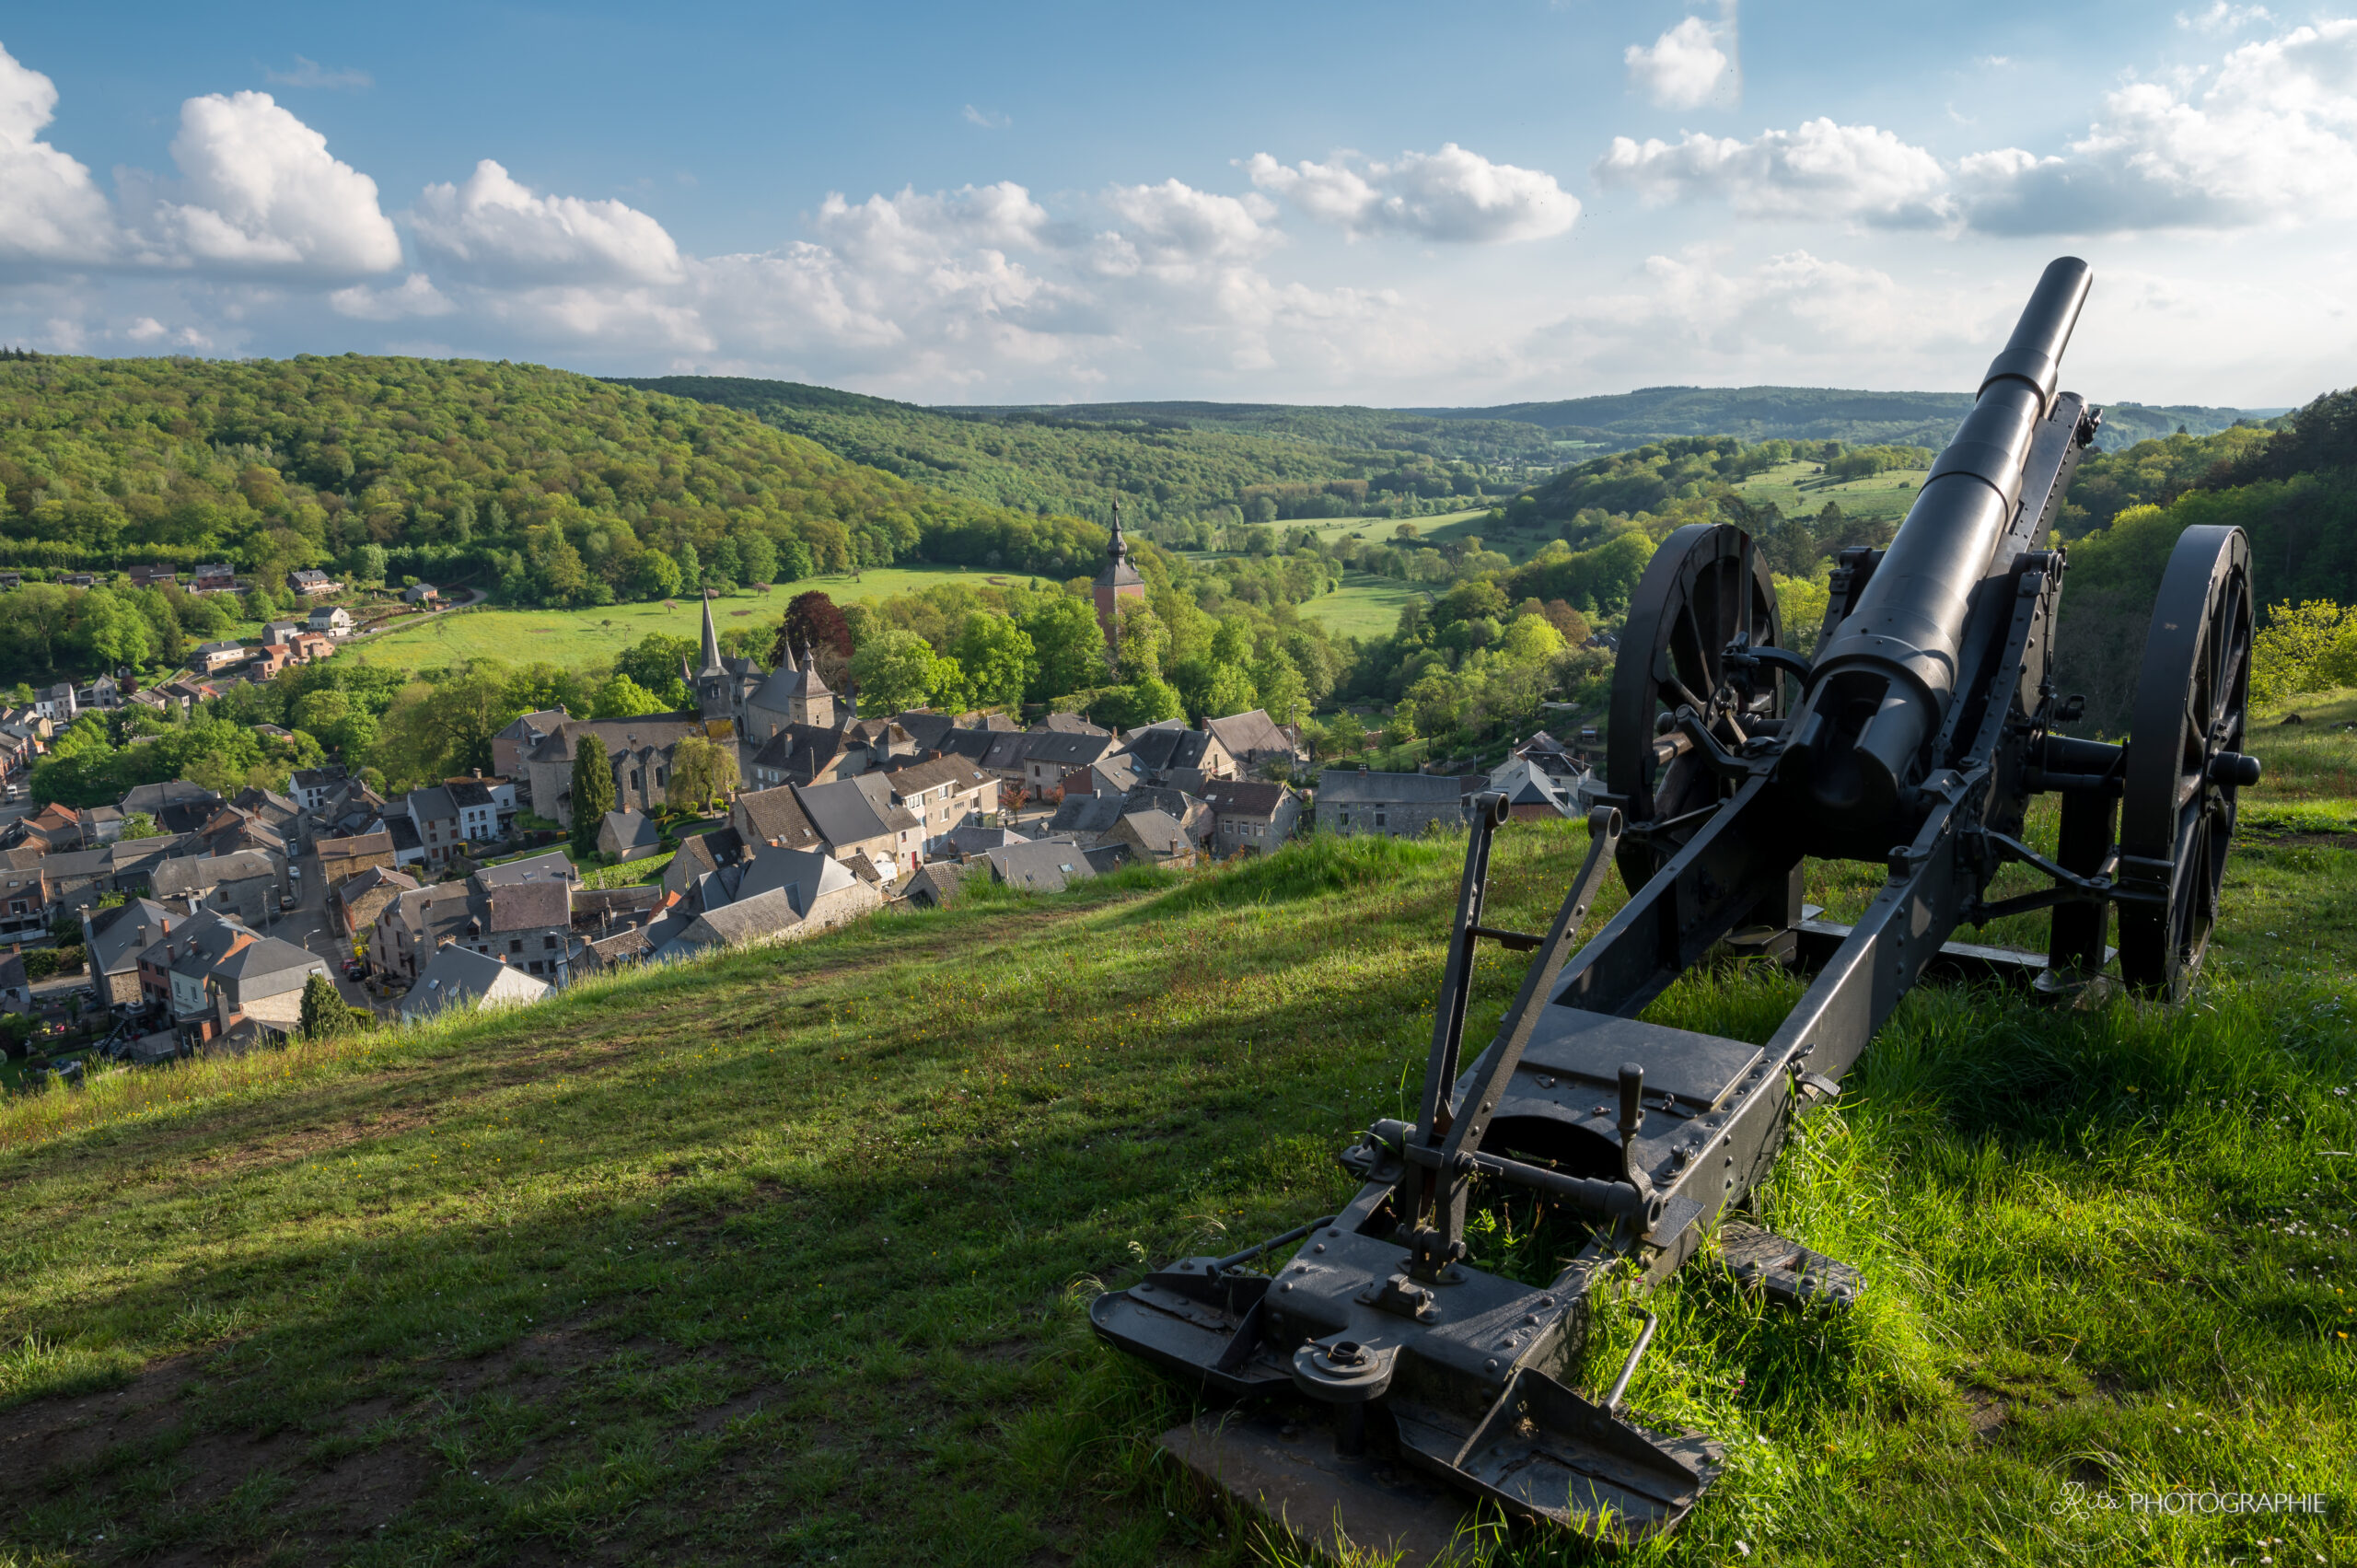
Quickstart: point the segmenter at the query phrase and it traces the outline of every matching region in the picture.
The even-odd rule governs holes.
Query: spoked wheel
[[[1689,751],[1679,751],[1677,737],[1658,734],[1665,718],[1690,707],[1724,746],[1739,747],[1762,722],[1784,716],[1781,684],[1766,666],[1731,667],[1724,655],[1732,642],[1781,648],[1782,627],[1771,574],[1746,532],[1728,524],[1691,524],[1679,528],[1659,548],[1632,595],[1617,656],[1608,732],[1607,782],[1631,826],[1676,819],[1712,806],[1724,794],[1722,780]],[[1617,854],[1623,878],[1632,892],[1645,883],[1691,830],[1672,829],[1647,842],[1641,833],[1625,838]]]
[[[2128,981],[2148,995],[2182,999],[2198,973],[2214,924],[2240,786],[2257,782],[2258,762],[2240,753],[2245,731],[2254,620],[2247,540],[2237,528],[2205,526],[2188,528],[2176,544],[2157,598],[2139,679],[2125,761],[2120,833],[2122,892],[2142,894],[2119,902],[2121,970]]]

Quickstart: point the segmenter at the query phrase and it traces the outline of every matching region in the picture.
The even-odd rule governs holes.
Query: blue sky
[[[2292,404],[2349,378],[2351,219],[2357,216],[2357,20],[2252,6],[1607,5],[807,7],[770,6],[52,7],[0,12],[0,341],[100,354],[384,351],[536,359],[597,372],[773,374],[938,403],[1168,397],[1462,405],[1667,383],[1968,387],[2047,258],[2085,254],[2099,280],[2069,377],[2097,399]]]

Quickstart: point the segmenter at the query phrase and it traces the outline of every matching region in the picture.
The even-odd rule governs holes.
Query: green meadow
[[[692,596],[664,602],[637,602],[579,610],[473,609],[434,617],[418,625],[364,638],[351,645],[351,652],[372,662],[427,669],[464,660],[489,658],[516,663],[544,661],[569,668],[610,659],[651,633],[694,638],[700,634],[701,610]],[[722,631],[747,626],[774,627],[791,598],[805,591],[824,591],[837,603],[850,603],[918,591],[944,582],[1007,583],[1030,579],[976,570],[889,567],[870,569],[855,576],[824,576],[779,586],[766,595],[744,589],[714,600],[714,625]]]
[[[0,1106],[0,1562],[1238,1564],[1301,1558],[1158,1461],[1152,1438],[1190,1413],[1190,1392],[1092,1342],[1085,1305],[1156,1260],[1237,1246],[1329,1209],[1350,1188],[1332,1157],[1370,1119],[1402,1113],[1420,1074],[1462,843],[1308,839],[1269,859],[1186,876],[1132,870],[1054,897],[985,894],[948,912],[887,915],[807,942],[583,984],[534,1008],[135,1074]],[[1677,1538],[1611,1559],[1534,1530],[1504,1544],[1501,1564],[2346,1562],[2357,1435],[2355,1161],[2357,860],[2344,845],[2355,703],[2258,734],[2292,788],[2255,792],[2211,970],[2191,1004],[2053,1009],[1998,990],[1919,987],[1828,1108],[1807,1115],[1757,1205],[1765,1223],[1863,1269],[1868,1289],[1852,1313],[1767,1307],[1702,1259],[1650,1298],[1663,1327],[1629,1394],[1641,1420],[1705,1428],[1729,1442],[1729,1469]],[[1516,823],[1492,862],[1498,924],[1546,920],[1585,846],[1583,827]],[[1764,1040],[1799,982],[1759,970],[1692,975],[1655,1005],[1660,1021]],[[2325,1515],[2164,1515],[2132,1500],[2205,1490],[2325,1495]],[[1634,1337],[1637,1301],[1606,1296],[1578,1379],[1600,1388]],[[1473,1038],[1495,1026],[1525,960],[1499,953],[1476,970]],[[1815,867],[1811,896],[1838,909],[1864,891],[1850,867]]]

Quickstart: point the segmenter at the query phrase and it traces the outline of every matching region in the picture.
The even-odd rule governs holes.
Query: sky
[[[506,5],[125,6],[0,6],[0,343],[55,352],[239,357],[354,352],[532,360],[599,374],[782,377],[935,404],[1174,399],[1463,407],[1684,384],[1971,390],[2048,260],[2080,254],[2096,275],[2063,380],[2095,400],[2283,407],[2349,381],[2357,336],[2357,12],[1995,0],[1968,6],[1585,0],[1166,7]]]

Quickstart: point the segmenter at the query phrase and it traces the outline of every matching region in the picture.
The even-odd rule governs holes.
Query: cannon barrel
[[[2014,521],[2034,433],[2053,404],[2061,357],[2089,289],[2092,273],[2084,261],[2065,256],[2049,265],[2006,346],[1992,362],[1968,414],[1935,463],[1900,528],[1854,606],[1812,668],[1790,761],[1805,769],[1807,790],[1821,811],[1878,818],[1895,814],[1918,774],[1926,740],[1937,732],[1956,692],[1958,656],[1975,588],[1990,572],[1995,550]]]

